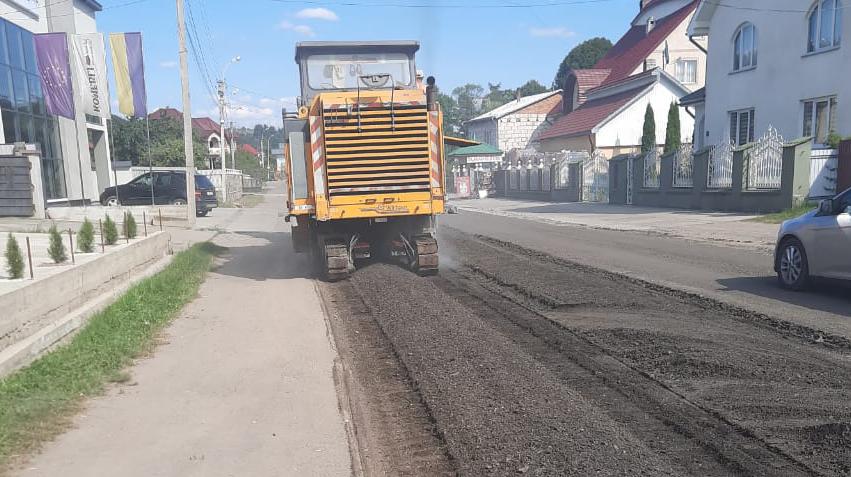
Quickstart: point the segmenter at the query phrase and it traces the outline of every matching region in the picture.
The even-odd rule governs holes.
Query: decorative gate
[[[748,189],[779,189],[781,185],[782,170],[783,138],[775,128],[769,126],[768,130],[755,144],[748,154],[747,183]]]
[[[626,158],[627,168],[627,173],[626,196],[626,205],[633,205],[633,192],[634,164],[635,156],[630,156]]]
[[[707,188],[732,188],[733,154],[733,144],[727,141],[714,146],[710,150],[707,165],[708,169],[707,174]]]
[[[673,159],[673,182],[672,186],[678,188],[688,188],[693,187],[693,145],[688,143],[680,146],[677,151]]]
[[[609,183],[608,176],[608,160],[601,151],[595,150],[588,159],[583,162],[583,169],[582,200],[590,202],[608,202]]]

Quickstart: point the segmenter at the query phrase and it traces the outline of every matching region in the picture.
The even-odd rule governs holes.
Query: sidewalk
[[[52,442],[15,475],[80,477],[102,475],[141,476],[351,476],[351,462],[344,420],[339,407],[334,377],[336,355],[306,260],[292,252],[288,227],[277,214],[283,203],[279,197],[267,196],[265,203],[250,209],[216,209],[209,218],[198,219],[198,227],[219,230],[214,242],[229,249],[202,286],[198,296],[164,332],[162,344],[128,370],[131,382],[114,386],[105,396],[92,399],[73,421],[72,429]],[[174,231],[176,248],[200,240],[210,231]]]
[[[561,226],[573,225],[599,229],[641,232],[698,241],[771,251],[775,243],[778,225],[749,221],[754,215],[674,209],[651,208],[593,203],[559,203],[528,201],[498,198],[489,198],[453,202],[459,209],[530,220]]]

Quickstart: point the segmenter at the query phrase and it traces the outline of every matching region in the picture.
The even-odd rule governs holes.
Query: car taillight
[[[196,191],[195,193],[195,197],[198,198],[200,198],[202,194],[200,193],[202,192]]]

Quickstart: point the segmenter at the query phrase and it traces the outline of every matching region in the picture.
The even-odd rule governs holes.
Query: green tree
[[[104,242],[108,245],[113,245],[117,243],[118,237],[118,233],[117,228],[115,223],[108,214],[107,214],[103,223],[103,238]]]
[[[94,228],[92,223],[85,217],[84,221],[77,235],[77,242],[79,250],[84,253],[92,253],[94,249]]]
[[[641,140],[641,152],[645,154],[652,151],[657,147],[656,138],[656,129],[654,112],[651,105],[649,103],[646,109],[643,127],[643,134]]]
[[[612,46],[611,40],[601,37],[597,37],[585,41],[573,48],[567,55],[560,64],[552,85],[553,89],[564,88],[564,83],[571,69],[585,69],[592,68],[609,50]]]
[[[676,102],[672,102],[669,109],[666,131],[666,136],[664,148],[664,153],[669,153],[677,150],[681,145],[681,130],[680,123],[679,108]]]
[[[549,90],[537,81],[533,79],[528,81],[517,89],[518,93],[523,97],[530,96],[543,93]]]
[[[125,212],[124,217],[123,226],[123,230],[124,236],[128,239],[134,239],[137,235],[137,226],[134,216],[129,212]]]
[[[462,131],[462,121],[460,108],[456,99],[452,96],[438,92],[437,100],[440,105],[441,110],[443,114],[444,133],[452,135],[459,135]]]
[[[513,90],[503,90],[500,83],[493,84],[488,82],[488,92],[483,101],[481,113],[485,113],[508,103],[516,98],[516,92]]]
[[[267,175],[267,170],[261,162],[259,158],[247,152],[240,150],[236,150],[236,168],[249,175],[255,178],[262,179],[266,179]]]
[[[22,252],[15,237],[11,233],[8,233],[5,254],[6,264],[6,268],[10,278],[15,279],[19,279],[23,277],[24,263]]]
[[[181,122],[170,118],[163,118],[150,121],[150,150],[153,166],[157,167],[185,165],[183,134],[183,126]],[[114,143],[114,158],[119,161],[129,161],[135,166],[148,166],[148,147],[146,126],[144,119],[125,119],[118,116],[113,116],[112,127],[112,139]],[[196,167],[207,168],[208,149],[206,143],[193,132],[193,150]]]
[[[62,263],[67,261],[66,249],[61,235],[54,224],[49,228],[49,241],[48,254],[55,263]]]

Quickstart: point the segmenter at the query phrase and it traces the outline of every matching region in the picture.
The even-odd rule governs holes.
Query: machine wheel
[[[337,281],[347,279],[353,267],[347,246],[343,244],[326,242],[322,241],[319,253],[319,265],[325,279],[329,281]]]
[[[412,263],[412,269],[420,275],[433,275],[438,272],[439,264],[438,246],[437,241],[434,237],[427,235],[422,236],[418,236],[414,238],[414,246],[416,254]]]

